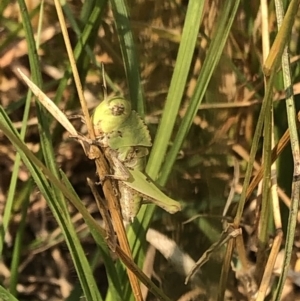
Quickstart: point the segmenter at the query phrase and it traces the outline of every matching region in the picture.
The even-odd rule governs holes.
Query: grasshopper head
[[[121,97],[112,97],[114,98],[109,98],[102,101],[96,108],[92,116],[92,121],[94,128],[96,136],[98,136],[102,133],[106,134],[113,131],[114,129],[119,128],[122,123],[130,116],[131,112],[131,106],[130,102]]]

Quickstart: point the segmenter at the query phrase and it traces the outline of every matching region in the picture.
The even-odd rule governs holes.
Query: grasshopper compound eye
[[[123,117],[127,117],[130,115],[131,111],[131,106],[130,102],[124,99],[125,98],[116,97],[111,99],[108,102],[109,109],[111,110],[111,115],[114,116],[119,116],[123,115]]]
[[[119,105],[121,104],[117,104],[111,107],[111,112],[113,116],[119,116],[124,114],[125,110],[125,108],[123,104]]]

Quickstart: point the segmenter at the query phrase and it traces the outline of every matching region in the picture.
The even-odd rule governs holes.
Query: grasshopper
[[[180,204],[176,201],[166,196],[154,183],[148,176],[143,173],[146,161],[146,157],[149,153],[148,148],[152,145],[149,132],[145,124],[136,112],[131,110],[131,106],[129,102],[122,97],[107,98],[98,105],[93,114],[92,120],[97,138],[96,144],[102,147],[114,173],[113,176],[118,182],[118,187],[120,194],[120,203],[124,220],[131,223],[139,210],[142,203],[154,203],[170,213],[174,213],[182,209]],[[78,140],[89,158],[93,159],[90,153],[90,144],[95,144],[92,140],[79,134],[64,114],[44,93],[19,70],[20,75],[46,108],[65,128],[70,133],[72,137]]]
[[[144,172],[146,161],[146,157],[149,152],[148,148],[152,145],[150,135],[147,127],[138,114],[132,110],[130,102],[121,97],[105,98],[96,108],[92,116],[92,121],[97,139],[97,141],[105,150],[105,154],[108,159],[113,170],[113,177],[118,180],[118,188],[120,195],[120,202],[123,218],[127,222],[132,222],[140,209],[142,203],[153,203],[170,213],[174,213],[182,209],[180,203],[170,198],[164,194]]]

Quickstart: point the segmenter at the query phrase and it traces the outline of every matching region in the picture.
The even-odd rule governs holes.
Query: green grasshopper
[[[159,206],[170,213],[174,213],[182,209],[180,204],[165,195],[153,182],[150,178],[143,173],[148,153],[148,149],[151,145],[151,140],[148,129],[136,112],[132,111],[129,102],[124,99],[119,97],[109,99],[105,98],[105,100],[99,104],[94,113],[92,119],[98,139],[97,144],[104,148],[104,152],[110,163],[114,173],[113,177],[118,181],[118,186],[120,194],[120,203],[122,210],[124,220],[128,222],[132,221],[138,212],[142,203],[142,198]],[[88,157],[92,159],[89,154],[90,144],[95,143],[88,138],[79,134],[64,114],[44,93],[19,70],[21,76],[40,101],[46,108],[65,128],[72,136],[80,142]]]
[[[132,222],[140,209],[142,203],[153,203],[170,213],[174,213],[182,209],[180,203],[166,196],[154,183],[148,176],[143,173],[146,162],[146,157],[149,153],[148,148],[152,145],[150,135],[148,129],[141,118],[135,111],[131,110],[130,102],[121,97],[116,97],[103,100],[96,108],[92,116],[92,121],[97,138],[97,142],[105,149],[105,154],[109,161],[114,173],[113,177],[118,180],[118,188],[120,195],[120,203],[124,220],[127,222]]]

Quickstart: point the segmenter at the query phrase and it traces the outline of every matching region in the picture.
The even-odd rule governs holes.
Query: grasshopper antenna
[[[103,62],[101,62],[102,75],[103,85],[103,91],[104,99],[108,98],[107,97],[107,88],[106,81],[105,72],[105,68]]]

